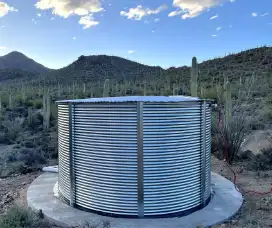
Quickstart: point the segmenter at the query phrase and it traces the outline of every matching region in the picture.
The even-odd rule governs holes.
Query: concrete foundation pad
[[[242,205],[243,199],[241,193],[236,190],[232,182],[217,174],[212,173],[212,184],[213,194],[210,203],[204,208],[189,215],[183,217],[155,219],[129,219],[108,217],[86,212],[70,207],[55,197],[53,190],[58,178],[58,174],[49,172],[41,175],[33,181],[33,182],[29,187],[27,193],[27,199],[29,207],[36,211],[42,210],[45,216],[56,224],[67,226],[74,226],[86,223],[87,222],[91,224],[97,224],[103,221],[109,221],[112,228],[179,228],[184,227],[188,228],[205,227],[210,227],[210,226],[222,223],[232,218],[238,211]]]

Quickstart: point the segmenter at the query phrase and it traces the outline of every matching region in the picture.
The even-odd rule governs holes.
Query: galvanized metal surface
[[[205,200],[206,200],[210,197],[211,193],[211,116],[212,112],[210,104],[207,103],[206,106],[206,128],[206,146],[205,150],[206,154],[206,168],[205,193]]]
[[[64,100],[56,102],[58,103],[121,103],[126,102],[124,103],[133,102],[146,102],[144,103],[150,102],[154,103],[154,102],[158,103],[167,102],[174,102],[193,101],[200,100],[200,99],[196,97],[180,96],[123,96],[121,97],[113,97],[93,98],[82,99],[68,100]]]
[[[74,120],[73,122],[74,117],[73,108],[74,110],[74,106],[71,102],[69,105],[69,165],[70,183],[70,206],[73,207],[74,207],[74,201],[75,187],[74,189],[75,179],[74,170],[73,163],[74,165],[73,159],[74,161],[73,152],[73,147],[74,125]]]
[[[75,201],[77,205],[84,207],[88,209],[123,215],[138,215],[138,173],[137,150],[137,104],[96,104],[90,104],[76,104],[74,110],[74,166],[76,178],[75,186],[76,196]]]
[[[144,205],[145,215],[155,215],[175,213],[193,208],[200,205],[201,201],[200,171],[201,157],[201,140],[200,136],[201,126],[201,106],[199,102],[193,102],[187,103],[148,104],[144,104],[144,188],[145,198]]]
[[[70,170],[69,149],[69,105],[62,104],[58,104],[58,142],[59,164],[59,181],[58,179],[59,186],[59,190],[65,198],[70,199]]]
[[[75,180],[75,204],[88,209],[117,215],[144,216],[162,215],[181,212],[200,206],[203,200],[201,181],[201,155],[203,151],[201,138],[202,108],[202,102],[195,101],[177,103],[173,102],[167,103],[143,103],[137,102],[121,103],[74,103],[73,151]],[[209,199],[210,192],[210,107],[206,105],[206,146],[205,175],[204,198]],[[59,189],[63,195],[69,199],[69,195],[63,193],[63,186]],[[60,172],[60,180],[64,177],[63,182],[68,179]],[[60,160],[68,154],[60,152]],[[142,116],[136,111],[143,110]],[[63,110],[63,105],[59,104],[60,109]],[[142,139],[143,148],[139,143]],[[140,127],[142,118],[142,129]]]
[[[143,158],[144,160],[143,151],[143,106],[143,102],[137,102],[137,138],[138,158],[138,216],[140,217],[144,217],[144,163]]]

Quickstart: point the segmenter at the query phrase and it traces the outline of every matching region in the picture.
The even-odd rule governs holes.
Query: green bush
[[[0,227],[3,228],[47,228],[51,227],[52,224],[51,224],[46,221],[42,219],[43,215],[41,211],[41,213],[35,213],[32,211],[23,207],[24,206],[13,205],[8,211],[8,212],[0,217]]]
[[[34,108],[39,109],[41,109],[43,106],[42,100],[40,99],[35,99],[34,101],[33,99],[33,104]]]

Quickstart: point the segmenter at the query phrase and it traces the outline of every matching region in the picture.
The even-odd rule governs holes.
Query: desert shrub
[[[37,109],[41,109],[43,105],[42,100],[40,99],[36,99],[32,101],[33,105],[33,107]]]
[[[271,170],[272,168],[272,148],[268,148],[270,149],[263,149],[261,153],[251,157],[250,161],[248,163],[247,167],[248,169],[256,171],[256,170],[261,171]]]
[[[2,175],[7,176],[9,176],[13,174],[24,174],[28,172],[28,168],[23,162],[17,161],[13,161],[15,162],[10,162],[6,164],[4,172],[3,171]]]
[[[16,206],[14,206],[3,216],[1,217],[0,222],[0,227],[3,228],[34,228],[36,224],[36,218],[28,211],[20,207]]]
[[[44,164],[46,163],[46,159],[43,154],[35,149],[25,148],[18,150],[17,159],[17,161],[23,162],[25,165],[29,167],[38,165],[39,164]]]
[[[214,88],[210,88],[206,89],[205,93],[205,97],[206,99],[210,99],[217,100],[218,98],[217,90]]]
[[[31,119],[30,123],[28,120],[25,120],[25,124],[29,126],[28,127],[32,130],[36,130],[34,131],[40,130],[43,122],[43,117],[41,113],[37,112],[36,113],[32,113]]]
[[[5,120],[1,122],[1,124],[3,127],[3,129],[1,137],[0,137],[2,142],[5,143],[10,144],[14,143],[19,135],[19,134],[23,132],[22,122],[21,119],[17,118],[16,119],[12,121],[13,120]]]
[[[41,218],[43,217],[41,213],[36,213],[30,210],[18,205],[14,205],[8,210],[6,214],[2,215],[0,218],[0,227],[3,228],[37,228],[41,227],[45,228],[46,227],[50,228],[52,224],[51,224],[43,219]]]

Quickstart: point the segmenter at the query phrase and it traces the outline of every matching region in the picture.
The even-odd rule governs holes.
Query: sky
[[[93,55],[102,54],[119,56],[145,64],[165,67],[189,65],[193,56],[196,56],[199,62],[263,45],[272,45],[272,0],[0,0],[0,56],[16,50],[21,52],[40,63],[54,69],[63,67],[73,62],[81,55]]]

